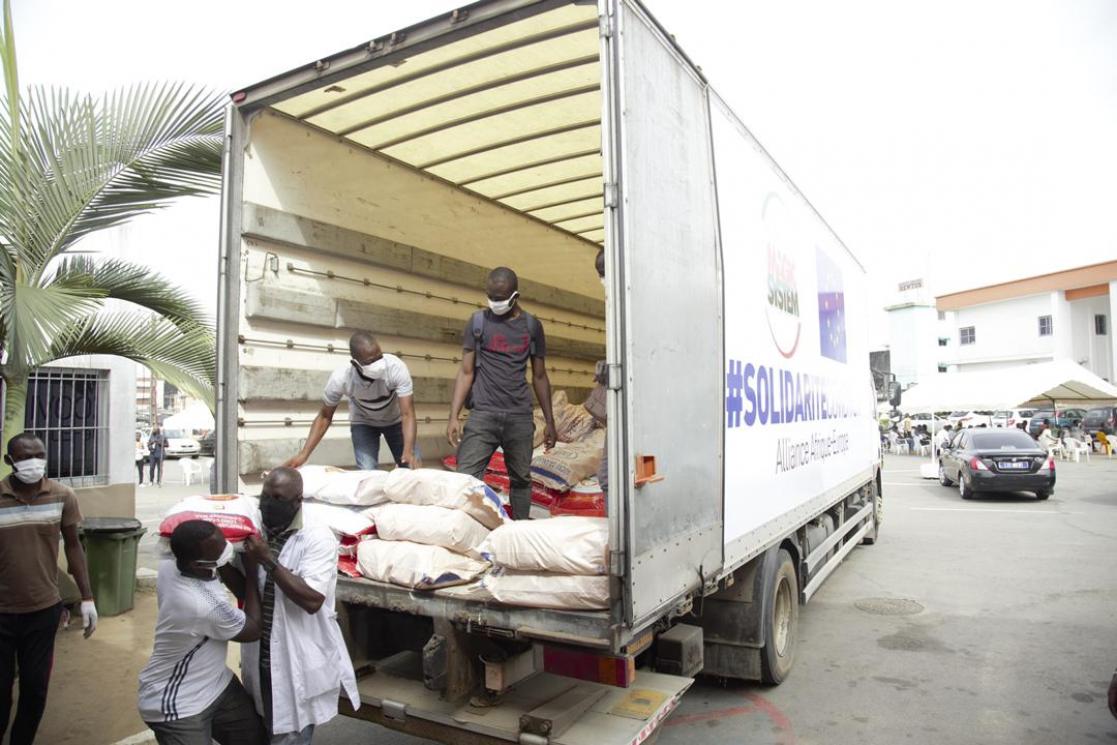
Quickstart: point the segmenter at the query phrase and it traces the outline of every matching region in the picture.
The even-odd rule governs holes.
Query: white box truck
[[[220,267],[217,468],[221,491],[253,490],[263,472],[299,451],[330,370],[346,361],[349,333],[367,328],[412,368],[422,453],[428,464],[447,452],[446,419],[467,317],[484,302],[483,279],[491,268],[504,264],[518,271],[523,304],[545,324],[550,382],[576,400],[591,388],[596,360],[607,360],[610,608],[578,612],[501,606],[469,586],[422,593],[360,579],[338,579],[339,614],[360,679],[362,707],[347,713],[446,742],[637,743],[652,737],[697,673],[781,682],[794,661],[798,609],[858,543],[874,541],[881,517],[880,454],[867,341],[867,298],[863,268],[645,8],[634,0],[484,0],[234,93],[228,119]],[[354,457],[341,411],[314,461],[351,466]],[[604,292],[593,266],[602,246],[607,269]]]

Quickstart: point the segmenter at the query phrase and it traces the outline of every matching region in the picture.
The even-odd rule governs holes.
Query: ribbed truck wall
[[[491,267],[508,264],[520,275],[523,306],[542,320],[548,340],[547,366],[554,389],[567,389],[572,400],[582,400],[591,387],[595,361],[604,358],[604,302],[593,266],[595,245],[274,113],[264,112],[251,119],[244,161],[239,372],[237,381],[239,473],[249,483],[299,450],[318,409],[329,372],[348,361],[348,339],[352,331],[366,329],[377,335],[384,351],[401,356],[414,378],[419,445],[428,464],[450,451],[444,435],[453,382],[462,355],[461,334],[470,314],[484,302],[483,281]],[[348,466],[354,465],[345,403],[310,462]],[[382,445],[381,461],[390,461],[390,452]]]

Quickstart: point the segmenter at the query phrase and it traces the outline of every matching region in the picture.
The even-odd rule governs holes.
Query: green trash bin
[[[132,609],[134,604],[138,547],[140,540],[146,531],[138,519],[130,518],[87,518],[80,524],[79,531],[87,559],[91,586],[100,616],[113,616]]]

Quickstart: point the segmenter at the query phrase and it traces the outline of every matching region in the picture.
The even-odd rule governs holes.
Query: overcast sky
[[[734,0],[648,0],[648,6],[868,269],[882,304],[897,281],[924,277],[935,294],[1117,258],[1117,3],[1112,0],[940,0],[920,3],[891,0]],[[233,0],[172,3],[143,0],[13,0],[22,81],[98,91],[140,79],[185,79],[230,91],[461,5],[445,1]],[[108,248],[174,275],[211,308],[215,302],[217,202],[205,199],[144,219],[112,236],[87,239],[89,248]]]

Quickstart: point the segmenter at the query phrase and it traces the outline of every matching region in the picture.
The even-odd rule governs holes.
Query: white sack
[[[509,521],[503,510],[500,497],[481,481],[469,475],[434,469],[414,469],[398,468],[390,472],[385,485],[385,493],[388,500],[397,503],[434,506],[464,511],[488,529],[493,529]]]
[[[259,535],[261,523],[258,507],[258,503],[255,499],[241,495],[198,495],[184,498],[169,509],[159,527],[159,535],[169,538],[176,527],[184,522],[191,520],[204,520],[217,526],[229,542],[239,543],[250,535]]]
[[[483,578],[482,585],[496,601],[504,604],[564,610],[592,610],[607,609],[609,605],[609,578],[604,576],[578,576],[572,575],[523,573],[505,570],[495,570]]]
[[[472,582],[490,567],[487,563],[470,558],[441,547],[401,541],[388,541],[372,539],[360,542],[357,552],[357,564],[362,575],[370,579],[416,589],[433,589]]]
[[[520,571],[535,572],[549,572],[574,575],[604,575],[607,571],[608,522],[604,517],[558,516],[548,519],[510,522],[493,531],[479,549],[483,557],[497,566]]]
[[[373,506],[388,501],[383,490],[389,472],[378,470],[362,470],[350,471],[324,466],[304,466],[298,469],[303,478],[303,497],[337,505],[354,506]]]
[[[330,528],[338,537],[349,536],[355,537],[371,533],[376,525],[367,509],[362,507],[347,507],[306,500],[302,503],[302,514],[304,526],[324,526]]]
[[[479,559],[476,549],[488,536],[490,531],[465,512],[435,506],[404,504],[386,504],[370,509],[380,539],[391,541],[406,541],[443,547]]]

